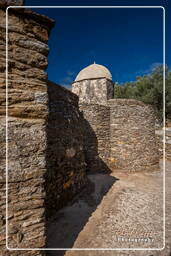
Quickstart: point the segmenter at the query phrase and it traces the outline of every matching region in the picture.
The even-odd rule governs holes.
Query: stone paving
[[[171,224],[170,220],[171,214],[169,210],[171,206],[171,202],[169,200],[171,196],[171,190],[169,186],[171,183],[171,162],[167,161],[166,168],[166,245],[164,250],[160,250],[163,246],[163,189],[162,182],[163,174],[162,170],[150,173],[131,173],[129,174],[117,172],[108,177],[102,174],[90,175],[89,177],[94,187],[93,191],[87,191],[80,197],[79,197],[67,207],[61,210],[61,212],[53,219],[49,225],[49,234],[51,238],[49,241],[49,246],[58,247],[64,246],[68,248],[105,248],[108,250],[82,251],[49,251],[47,255],[52,256],[64,255],[67,256],[96,256],[100,255],[123,256],[171,256],[170,246],[171,240]],[[145,248],[137,251],[133,250],[128,250],[112,251],[107,249],[110,248]],[[158,250],[145,250],[143,249],[158,248]],[[67,244],[61,241],[73,241]],[[77,229],[73,238],[73,232]],[[72,221],[74,217],[74,215],[76,220]],[[59,219],[59,214],[61,215]]]

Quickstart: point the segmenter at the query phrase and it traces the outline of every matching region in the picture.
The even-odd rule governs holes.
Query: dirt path
[[[53,219],[49,224],[49,247],[76,248],[159,248],[163,248],[163,208],[162,177],[163,175],[161,167],[161,171],[150,173],[129,174],[123,173],[115,173],[110,176],[106,174],[94,174],[89,176],[90,184],[86,190],[67,207],[63,208]],[[166,221],[167,228],[166,245],[166,249],[162,251],[108,251],[49,251],[49,256],[56,256],[60,255],[73,256],[94,256],[103,255],[122,256],[126,255],[147,256],[170,256],[170,250],[169,241],[171,241],[171,226],[169,218],[171,214],[169,211],[170,205],[169,199],[167,200]],[[171,184],[171,162],[167,162],[166,180],[167,192],[166,199],[171,198],[171,188],[169,191],[169,184]]]

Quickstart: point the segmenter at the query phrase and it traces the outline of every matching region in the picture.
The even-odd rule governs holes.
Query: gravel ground
[[[132,250],[127,250],[113,251],[109,250],[101,251],[96,250],[94,251],[49,251],[48,256],[96,256],[100,255],[123,256],[171,256],[170,246],[171,242],[171,199],[171,185],[171,162],[167,161],[166,170],[166,245],[164,250],[146,250],[152,248],[157,248],[159,249],[163,247],[163,187],[162,182],[163,174],[162,170],[150,173],[132,173],[128,174],[120,172],[117,172],[111,175],[103,174],[94,174],[89,176],[90,182],[89,187],[68,206],[62,209],[49,223],[49,247],[68,248],[131,248],[146,248],[138,251]]]

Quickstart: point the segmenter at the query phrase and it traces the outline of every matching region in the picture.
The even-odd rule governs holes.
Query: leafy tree
[[[160,117],[162,118],[163,110],[163,66],[161,65],[157,67],[151,72],[152,73],[146,75],[137,77],[135,82],[127,83],[126,83],[122,85],[116,85],[115,88],[115,98],[130,98],[139,100],[144,102],[145,103],[154,105]],[[165,86],[166,112],[166,116],[167,118],[171,118],[171,69],[169,69],[166,65],[165,71],[166,81]]]

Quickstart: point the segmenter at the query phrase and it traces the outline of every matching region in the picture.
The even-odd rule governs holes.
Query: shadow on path
[[[93,128],[84,117],[83,112],[79,111],[77,96],[60,86],[50,83],[48,87],[48,117],[46,125],[46,132],[47,142],[46,155],[45,192],[46,196],[45,201],[46,235],[46,248],[72,248],[77,237],[88,221],[90,217],[100,203],[102,199],[117,179],[110,176],[111,170],[100,156],[98,148],[98,140]],[[46,255],[64,256],[65,251],[47,251]],[[69,158],[65,155],[68,148],[74,148],[75,152],[73,156]],[[71,184],[64,188],[64,184],[69,180],[71,176],[74,177]],[[107,148],[109,146],[105,144]]]
[[[104,173],[94,173],[88,175],[89,182],[86,188],[65,207],[58,211],[48,223],[48,236],[47,246],[50,248],[72,248],[77,237],[86,224],[89,218],[93,213],[96,209],[105,195],[109,190],[113,184],[117,181],[117,179]],[[63,256],[65,253],[65,251],[48,251],[48,256]]]

